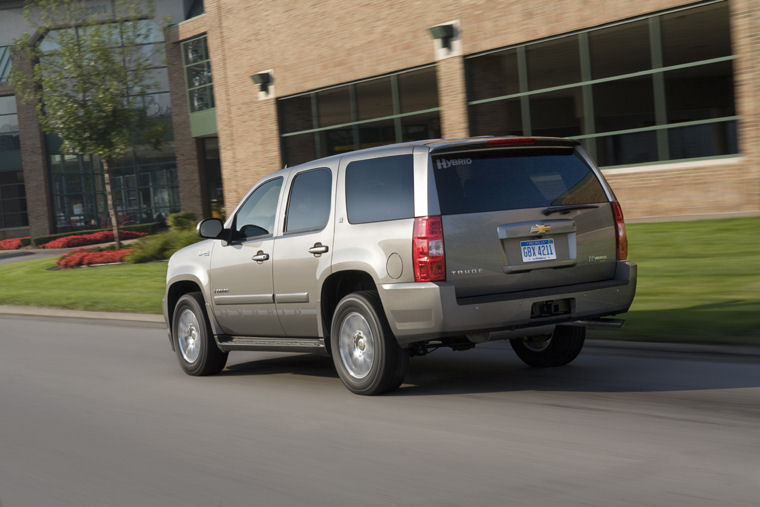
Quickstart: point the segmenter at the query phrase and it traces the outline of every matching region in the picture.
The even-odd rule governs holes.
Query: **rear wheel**
[[[211,328],[207,318],[201,293],[193,292],[184,295],[179,299],[175,307],[173,318],[172,335],[175,350],[181,366],[186,373],[194,376],[211,375],[220,372],[226,364],[228,353],[220,351],[215,342]]]
[[[555,367],[567,364],[574,360],[578,355],[583,347],[585,340],[585,328],[574,326],[557,326],[551,335],[533,336],[510,340],[511,346],[522,361],[531,366],[538,367]]]
[[[338,304],[334,313],[331,329],[331,352],[336,369],[345,386],[355,394],[372,395],[381,394],[395,389],[402,383],[408,368],[409,353],[399,346],[386,320],[379,297],[375,291],[360,291],[345,296]]]

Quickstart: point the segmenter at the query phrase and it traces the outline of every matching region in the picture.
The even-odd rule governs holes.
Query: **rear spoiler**
[[[570,139],[547,137],[504,136],[506,137],[490,137],[474,138],[466,140],[450,142],[433,145],[430,147],[431,154],[439,154],[456,152],[460,152],[464,150],[476,150],[511,147],[530,148],[574,148],[580,144],[578,141]]]

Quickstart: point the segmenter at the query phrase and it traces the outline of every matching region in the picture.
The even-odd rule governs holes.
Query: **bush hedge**
[[[167,259],[179,249],[200,241],[195,231],[196,217],[192,212],[180,212],[168,216],[166,220],[169,230],[140,239],[134,246],[135,250],[126,260],[131,263],[139,263]]]
[[[36,247],[62,237],[90,234],[111,230],[113,229],[94,229],[92,230],[87,230],[73,231],[65,233],[59,233],[40,236],[31,239],[31,241]],[[153,222],[151,223],[126,225],[119,227],[119,230],[126,231],[143,232],[149,234],[153,234],[165,228],[165,224],[158,222]]]
[[[120,250],[105,248],[81,248],[66,253],[57,259],[56,263],[59,268],[69,268],[99,264],[106,264],[123,262],[128,255],[132,253],[133,249],[120,249]]]
[[[89,234],[68,236],[61,237],[47,243],[38,246],[43,249],[52,248],[64,248],[75,247],[94,244],[106,243],[114,241],[114,232],[109,230]],[[120,239],[123,240],[139,238],[148,235],[144,232],[128,231],[121,230],[120,233]]]
[[[25,246],[29,245],[30,241],[30,237],[23,237],[19,238],[11,238],[3,240],[0,240],[0,250],[15,250]]]

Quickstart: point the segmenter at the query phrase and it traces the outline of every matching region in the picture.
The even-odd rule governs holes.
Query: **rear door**
[[[291,182],[283,223],[283,233],[274,242],[274,281],[276,309],[286,335],[292,337],[320,337],[319,321],[322,281],[329,275],[333,250],[333,229],[331,220],[334,198],[337,162],[333,162],[334,167],[321,167],[302,171],[295,174]]]
[[[611,279],[615,274],[615,238],[613,217],[605,190],[595,173],[574,146],[560,144],[556,146],[502,147],[432,154],[432,162],[442,216],[448,281],[454,283],[458,297],[469,297],[562,286]]]

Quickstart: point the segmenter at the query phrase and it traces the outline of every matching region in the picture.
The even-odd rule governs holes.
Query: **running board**
[[[303,338],[269,337],[233,336],[225,335],[216,335],[215,339],[220,350],[224,352],[236,350],[261,351],[296,352],[326,352],[325,344],[323,338]]]
[[[597,319],[579,320],[568,323],[571,325],[583,327],[610,328],[621,328],[624,324],[624,319],[610,318],[601,318]]]

